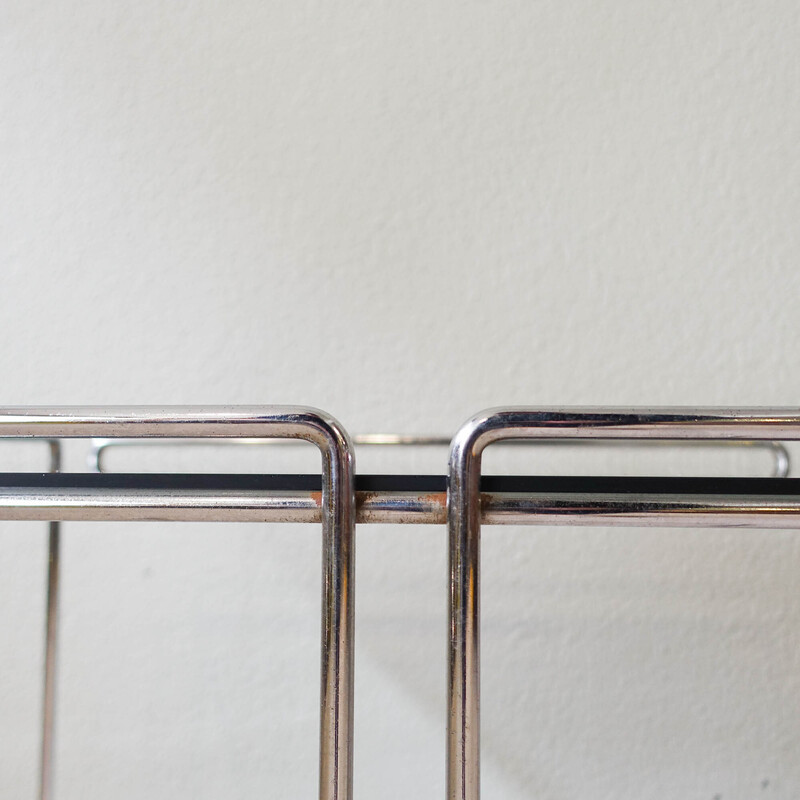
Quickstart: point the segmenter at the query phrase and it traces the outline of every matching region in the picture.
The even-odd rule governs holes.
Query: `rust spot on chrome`
[[[437,506],[443,509],[446,509],[447,503],[447,494],[440,492],[438,493],[434,493],[423,495],[424,501]]]
[[[360,512],[364,505],[367,504],[375,499],[378,493],[372,492],[356,492],[356,508],[357,512]]]
[[[322,504],[322,491],[311,491],[311,498],[315,505],[321,508]]]

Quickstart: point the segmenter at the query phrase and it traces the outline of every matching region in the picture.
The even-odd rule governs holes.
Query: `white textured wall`
[[[800,10],[792,0],[421,2],[26,2],[0,4],[0,368],[3,403],[304,403],[329,409],[352,431],[451,432],[472,412],[493,404],[798,404],[800,276]],[[741,798],[800,797],[800,536],[790,532],[489,529],[484,533],[484,789],[486,798]],[[74,524],[65,527],[57,799],[311,797],[316,789],[319,537],[314,527]],[[358,540],[356,798],[442,797],[444,780],[445,533],[442,528],[362,528]],[[44,554],[43,525],[4,523],[0,536],[0,797],[34,797]],[[731,469],[758,472],[768,464],[734,459]],[[425,469],[443,471],[446,454],[426,455]],[[369,469],[391,468],[372,452],[361,459]],[[82,469],[80,444],[67,453],[73,469]]]

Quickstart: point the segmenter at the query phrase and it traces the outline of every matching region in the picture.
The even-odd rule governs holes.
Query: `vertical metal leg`
[[[319,800],[351,800],[353,789],[353,708],[355,548],[355,514],[354,461],[352,446],[343,430],[334,423],[327,426],[327,444],[318,443],[323,453],[323,545],[320,752]]]
[[[59,581],[60,531],[61,522],[51,520],[48,524],[48,560],[44,673],[40,775],[40,800],[50,800],[53,796],[54,734],[58,613]],[[54,440],[49,442],[50,448],[50,472],[59,472],[61,467],[60,443]]]
[[[450,460],[448,511],[450,595],[449,600],[448,706],[447,751],[447,800],[477,800],[480,792],[480,732],[479,728],[480,676],[480,512],[479,504],[480,452],[475,452],[473,431],[465,427],[454,437]]]
[[[46,630],[42,722],[40,776],[40,800],[50,800],[53,796],[54,728],[56,663],[58,612],[60,522],[49,522],[48,570],[47,587]]]

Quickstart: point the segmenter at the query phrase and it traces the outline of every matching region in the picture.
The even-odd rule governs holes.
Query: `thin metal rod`
[[[292,444],[291,440],[255,438],[250,438],[218,439],[211,441],[205,438],[163,439],[159,441],[129,438],[93,438],[87,458],[87,466],[91,472],[105,472],[103,457],[108,449],[155,446],[199,447],[220,446],[271,446]],[[372,434],[365,434],[351,437],[351,444],[359,446],[393,446],[440,447],[449,446],[451,438],[434,435]]]
[[[740,448],[767,451],[773,458],[773,477],[789,477],[791,465],[789,450],[780,442],[772,441],[692,441],[672,442],[663,440],[619,441],[593,441],[543,438],[534,442],[508,440],[504,444],[534,444],[560,447],[591,446],[636,448],[669,447],[684,447],[708,449],[721,449]],[[106,439],[94,438],[87,456],[88,469],[94,472],[104,472],[104,455],[108,449],[156,446],[170,446],[187,447],[276,445],[291,444],[289,440],[270,440],[249,438],[211,441],[206,439],[156,440],[130,439]],[[452,438],[438,435],[379,434],[358,434],[352,437],[353,444],[357,446],[444,447],[450,445]]]
[[[311,441],[322,453],[322,490],[321,494],[323,541],[321,682],[319,800],[352,800],[352,768],[354,605],[354,544],[355,516],[353,447],[346,432],[332,416],[313,408],[222,406],[218,407],[20,407],[0,409],[0,437],[62,438],[79,437],[138,437],[287,438]]]
[[[480,483],[481,455],[489,443],[512,439],[657,439],[794,440],[800,438],[800,409],[626,409],[510,408],[490,410],[476,415],[461,427],[451,444],[448,522],[449,534],[449,619],[447,769],[447,800],[478,800],[480,793]]]
[[[717,527],[800,528],[800,479],[693,478],[492,477],[483,477],[480,499],[480,522],[489,525],[599,525],[657,527]],[[62,474],[58,479],[24,474],[0,475],[0,519],[82,521],[195,521],[321,523],[323,516],[319,475],[243,476],[125,475]],[[365,524],[445,524],[447,520],[447,496],[444,476],[381,476],[359,476],[356,482],[356,521]]]
[[[60,522],[48,520],[48,549],[46,591],[45,634],[44,661],[42,683],[42,714],[40,750],[39,795],[40,800],[48,800],[52,795],[52,781],[54,753],[54,722],[58,604],[59,555]],[[58,473],[61,468],[61,449],[59,440],[40,440],[48,446],[49,458],[49,473]]]
[[[40,800],[51,800],[53,793],[55,731],[55,711],[57,660],[57,643],[59,610],[60,530],[61,522],[50,520],[48,524],[48,559],[46,603],[44,677],[43,694],[40,766]],[[61,449],[59,440],[50,440],[50,473],[59,473],[61,468]]]

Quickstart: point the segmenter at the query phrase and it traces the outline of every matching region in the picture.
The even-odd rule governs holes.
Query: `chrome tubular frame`
[[[44,660],[42,695],[42,711],[40,741],[39,800],[49,800],[52,794],[52,779],[54,760],[55,722],[55,696],[56,688],[59,578],[60,536],[61,522],[47,519],[48,531]],[[47,445],[49,453],[49,473],[58,473],[61,469],[61,445],[58,439],[50,440],[35,440]]]
[[[87,407],[28,407],[0,409],[0,437],[33,438],[149,437],[270,438],[302,439],[315,444],[322,453],[322,477],[321,508],[323,543],[320,761],[319,800],[352,800],[354,596],[354,454],[348,435],[335,419],[323,412],[308,408],[227,406],[222,407],[125,407],[109,408]]]
[[[146,446],[208,447],[208,439],[154,440],[113,438],[93,438],[87,460],[88,470],[95,472],[105,472],[104,455],[108,450],[120,448],[127,449]],[[683,441],[679,446],[707,449],[736,447],[742,449],[759,450],[769,453],[773,462],[773,478],[788,477],[791,467],[790,455],[783,443],[775,441],[712,441]],[[352,435],[351,440],[356,447],[366,446],[377,447],[449,447],[453,437],[437,435],[418,435],[377,433],[371,434]],[[595,441],[544,438],[533,441],[507,441],[506,444],[536,444],[561,447],[582,447],[597,445],[607,448],[620,446],[627,448],[638,447],[673,446],[677,443],[666,440],[644,440],[624,441],[602,440]],[[291,443],[287,440],[273,440],[242,438],[238,439],[216,439],[213,444],[221,446],[240,446],[277,445]]]
[[[55,731],[55,718],[59,592],[61,522],[57,520],[48,520],[48,559],[45,630],[45,647],[40,767],[40,800],[50,800],[52,794],[54,763]],[[59,440],[52,439],[48,441],[50,454],[49,472],[58,473],[61,469],[61,446]]]
[[[478,800],[480,793],[480,597],[481,455],[490,443],[507,440],[555,438],[571,439],[800,440],[800,409],[657,409],[525,408],[489,409],[473,417],[464,424],[453,439],[450,456],[448,521],[450,582],[449,617],[447,769],[447,800]],[[645,514],[653,525],[671,524],[663,508],[654,507]],[[768,524],[770,508],[766,507],[764,521]],[[584,513],[573,505],[572,514]]]
[[[687,527],[800,528],[800,497],[787,491],[732,492],[728,484],[752,479],[723,479],[704,489],[704,479],[686,479],[693,489],[672,487],[671,479],[615,479],[617,486],[585,485],[584,478],[561,478],[554,487],[552,478],[527,479],[525,489],[514,487],[514,478],[500,478],[483,486],[480,496],[481,524],[495,525]],[[137,485],[138,475],[103,475],[115,481],[83,481],[85,475],[65,475],[65,481],[56,484],[37,478],[0,486],[0,520],[120,521],[168,521],[322,523],[323,515],[320,488],[247,487],[247,481],[219,487],[220,476],[211,476],[207,486],[189,486],[168,480],[171,476],[154,476],[144,485]],[[404,476],[356,476],[356,521],[360,524],[424,524],[443,525],[447,523],[447,495],[444,477],[430,488],[401,486]],[[376,477],[385,478],[382,489],[370,485]],[[782,479],[754,479],[776,486]],[[300,479],[312,476],[285,476]]]
[[[226,406],[222,407],[0,408],[0,438],[42,439],[51,445],[51,473],[60,471],[60,438],[91,438],[90,474],[6,474],[0,486],[0,519],[42,520],[50,523],[41,789],[41,800],[51,800],[53,769],[53,724],[58,596],[59,520],[164,520],[322,522],[323,534],[322,629],[319,797],[323,800],[352,800],[355,523],[449,524],[450,632],[448,671],[447,800],[478,800],[480,789],[479,740],[479,664],[480,524],[800,528],[800,481],[788,480],[789,453],[779,440],[800,440],[800,411],[793,409],[497,409],[474,416],[459,431],[451,442],[449,476],[356,476],[352,440],[330,415],[308,408]],[[490,443],[525,440],[559,445],[679,442],[699,446],[740,446],[768,449],[774,457],[774,478],[691,478],[481,477],[481,454]],[[322,455],[322,475],[183,475],[101,474],[101,455],[109,446],[144,444],[263,444],[267,440],[303,440],[316,444]],[[442,445],[442,436],[369,435],[357,439],[363,445]]]

